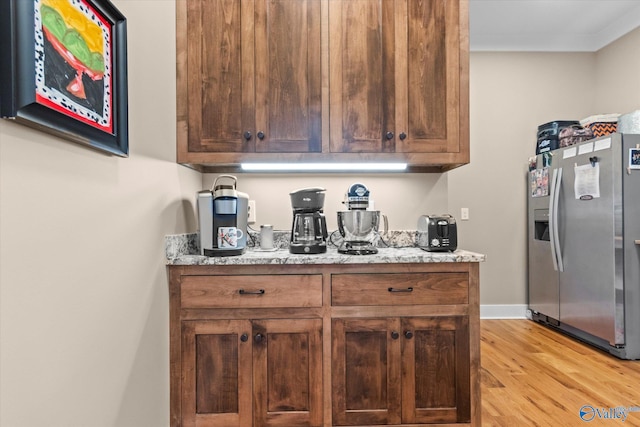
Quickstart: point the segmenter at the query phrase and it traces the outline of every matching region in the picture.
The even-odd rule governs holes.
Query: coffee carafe
[[[328,235],[325,217],[323,213],[323,206],[326,190],[323,188],[316,187],[297,190],[290,193],[291,200],[293,211],[293,219],[290,246],[290,253],[297,254],[314,254],[325,253],[327,249],[327,241]]]

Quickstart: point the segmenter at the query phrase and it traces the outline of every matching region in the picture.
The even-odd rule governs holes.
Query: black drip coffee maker
[[[297,190],[290,193],[291,200],[293,211],[293,220],[290,245],[290,253],[297,254],[314,254],[325,253],[327,250],[327,240],[328,236],[325,216],[323,213],[323,206],[326,189],[316,187]]]

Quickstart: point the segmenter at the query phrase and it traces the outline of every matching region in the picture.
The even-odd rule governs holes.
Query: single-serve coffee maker
[[[215,180],[212,189],[198,192],[197,203],[201,255],[217,257],[225,256],[240,255],[244,253],[247,245],[248,194],[236,191],[237,177],[230,175],[220,175]]]
[[[359,255],[374,254],[378,252],[374,244],[375,240],[378,236],[378,231],[380,216],[380,211],[367,210],[369,207],[369,202],[370,192],[364,184],[356,183],[350,186],[346,194],[343,202],[347,207],[348,211],[341,211],[337,212],[337,219],[339,232],[343,238],[343,242],[337,252],[348,254]]]
[[[290,244],[290,253],[297,254],[314,254],[325,253],[327,250],[327,241],[328,235],[325,217],[323,213],[323,207],[325,196],[325,188],[314,187],[297,190],[290,193],[291,202],[293,210],[293,220]]]

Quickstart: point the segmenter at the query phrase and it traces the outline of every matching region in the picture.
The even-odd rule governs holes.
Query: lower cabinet
[[[435,264],[180,266],[170,266],[171,400],[171,427],[316,427],[392,425],[399,426],[480,426],[480,365],[478,263],[439,263]]]
[[[359,319],[332,319],[332,385],[333,421],[335,425],[376,425],[430,423],[470,423],[470,412],[468,319],[463,316]]]
[[[297,319],[291,320],[219,320],[183,321],[182,326],[182,409],[184,426],[248,427],[255,426],[322,426],[322,319]]]

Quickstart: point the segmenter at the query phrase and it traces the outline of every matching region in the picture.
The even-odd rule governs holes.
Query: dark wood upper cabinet
[[[330,2],[329,10],[330,92],[330,144],[331,152],[348,152],[389,153],[395,150],[395,137],[386,138],[387,132],[395,133],[395,119],[394,115],[395,91],[394,71],[395,67],[394,48],[394,2],[382,0],[351,0]]]
[[[177,4],[178,86],[178,145],[182,158],[190,153],[321,152],[320,2],[316,0],[179,0]]]
[[[398,37],[396,41],[397,51],[396,59],[399,69],[396,75],[397,98],[396,107],[397,132],[406,134],[406,138],[398,137],[396,151],[411,153],[458,153],[462,156],[467,155],[468,145],[468,117],[467,92],[468,82],[467,57],[461,54],[461,37],[467,37],[459,29],[463,3],[449,0],[404,0],[397,3],[404,9],[397,14]],[[462,70],[456,73],[451,70]]]
[[[242,161],[274,162],[319,161],[338,162],[408,162],[410,170],[441,172],[469,163],[468,0],[177,0],[177,161],[207,172],[236,169]]]
[[[255,28],[256,86],[256,151],[276,153],[309,153],[321,151],[321,101],[320,2],[316,0],[261,0],[255,2],[257,22]]]

